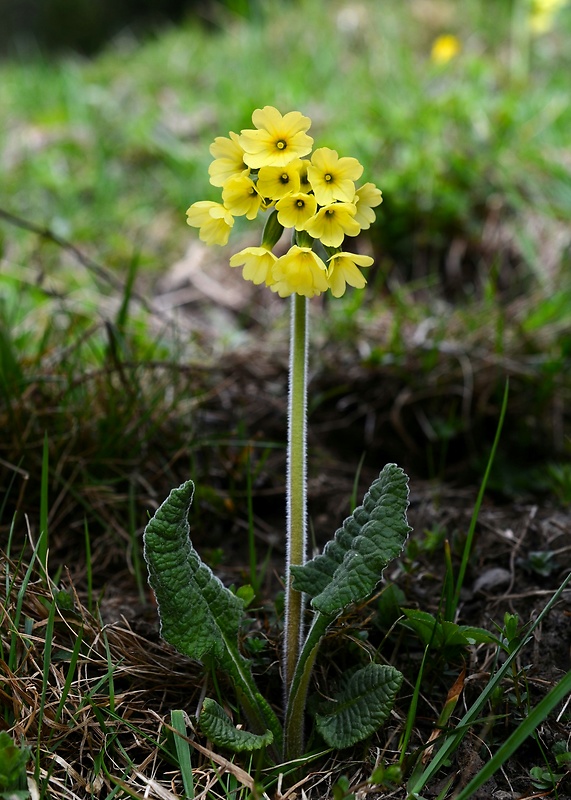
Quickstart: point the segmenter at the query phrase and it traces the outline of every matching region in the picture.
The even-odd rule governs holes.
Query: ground
[[[93,535],[88,564],[76,509],[75,529],[59,525],[51,534],[49,574],[60,576],[56,608],[48,602],[53,589],[40,574],[25,575],[24,565],[4,560],[12,580],[7,607],[9,615],[20,614],[26,632],[14,637],[3,623],[3,648],[12,658],[0,689],[0,699],[13,716],[15,738],[42,739],[41,769],[35,779],[47,781],[54,797],[107,797],[114,786],[138,796],[170,797],[181,792],[178,770],[173,762],[169,712],[180,707],[192,718],[207,680],[199,665],[175,653],[160,637],[157,612],[149,589],[137,581],[139,536],[128,543],[110,527]],[[275,798],[328,797],[343,774],[358,796],[405,798],[404,787],[381,791],[365,783],[378,759],[394,760],[424,650],[422,639],[399,623],[402,607],[438,614],[446,601],[447,546],[457,576],[483,473],[474,469],[475,429],[457,440],[442,475],[427,480],[427,450],[410,421],[421,419],[422,402],[391,366],[365,367],[327,338],[327,329],[315,323],[310,409],[309,504],[314,545],[319,549],[349,513],[359,462],[366,451],[356,483],[365,490],[387,460],[402,462],[410,474],[410,536],[402,557],[388,566],[377,596],[366,606],[348,613],[325,643],[316,676],[317,691],[327,695],[356,652],[375,652],[404,672],[405,682],[386,728],[363,748],[315,762],[296,789],[272,786]],[[199,247],[158,286],[152,303],[166,315],[176,312],[178,325],[199,333],[215,380],[196,406],[196,432],[202,442],[190,456],[183,450],[160,468],[161,481],[153,482],[140,464],[141,505],[152,512],[193,462],[199,481],[212,483],[196,490],[203,507],[192,519],[193,544],[228,586],[250,582],[245,473],[252,468],[252,510],[258,565],[267,557],[252,635],[266,641],[256,663],[266,696],[279,704],[279,594],[283,573],[284,449],[287,393],[287,320],[277,298],[261,299],[260,290],[249,287],[247,311],[239,274],[221,290],[215,273],[197,269],[205,252]],[[546,493],[504,491],[497,481],[484,495],[460,597],[456,622],[498,634],[509,615],[517,615],[515,639],[534,621],[568,574],[571,521],[570,508]],[[488,704],[480,722],[466,736],[445,776],[429,784],[423,796],[436,797],[451,777],[456,790],[463,787],[543,696],[571,669],[571,591],[567,589],[534,632],[514,670]],[[535,796],[571,798],[571,773],[556,766],[552,747],[562,741],[569,750],[569,701],[558,706],[475,797],[505,800]],[[497,656],[497,647],[484,643],[463,647],[443,646],[428,659],[409,751],[426,746],[452,687],[462,688],[449,723],[454,724],[485,687]],[[192,745],[197,794],[223,778],[227,786],[251,785],[247,774],[198,736]],[[531,784],[530,768],[547,768],[546,785]],[[375,321],[377,337],[387,330],[386,319]],[[487,405],[489,419],[498,411],[497,397]],[[232,693],[220,677],[222,694],[232,703]],[[492,439],[481,436],[486,458]],[[550,788],[549,767],[558,775]],[[326,304],[317,313],[330,313]]]

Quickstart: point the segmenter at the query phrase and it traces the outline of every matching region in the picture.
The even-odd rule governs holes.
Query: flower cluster
[[[209,244],[226,245],[237,215],[252,220],[261,212],[270,210],[260,246],[246,248],[231,257],[229,265],[243,267],[243,278],[257,284],[264,284],[282,297],[296,293],[310,298],[330,289],[335,298],[343,295],[347,284],[360,289],[367,283],[359,268],[373,264],[373,258],[345,251],[342,246],[345,236],[357,236],[361,230],[368,229],[375,218],[374,208],[382,202],[382,192],[372,183],[356,184],[364,170],[356,158],[339,156],[335,150],[325,147],[312,151],[313,140],[307,133],[312,121],[295,110],[283,115],[271,105],[255,111],[252,116],[254,128],[216,138],[209,149],[213,159],[209,168],[210,182],[222,190],[222,202],[198,201],[187,210],[187,224],[200,228],[200,239]],[[285,255],[278,257],[272,252],[285,228],[292,228],[292,246]],[[324,261],[314,249],[317,242],[321,242]]]

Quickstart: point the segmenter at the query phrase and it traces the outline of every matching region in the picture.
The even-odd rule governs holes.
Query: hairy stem
[[[315,661],[321,641],[334,617],[316,613],[311,627],[300,654],[293,680],[286,709],[284,737],[284,755],[286,762],[303,757],[303,724],[309,683]]]
[[[306,481],[307,477],[306,458],[307,361],[308,347],[308,310],[306,297],[293,293],[291,310],[290,368],[289,379],[287,477],[287,540],[284,657],[284,674],[286,699],[290,689],[303,638],[303,595],[292,588],[291,566],[304,565],[306,558],[306,535],[307,531],[306,508]]]

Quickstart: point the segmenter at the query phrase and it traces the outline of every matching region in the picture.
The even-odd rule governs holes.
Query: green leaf
[[[400,622],[402,626],[414,631],[425,646],[430,645],[436,649],[441,650],[448,648],[464,648],[476,643],[490,643],[497,642],[497,638],[484,629],[470,626],[459,625],[450,621],[437,619],[430,613],[413,609],[401,609],[406,618]]]
[[[243,615],[243,604],[212,572],[201,560],[191,543],[188,516],[194,493],[193,481],[188,481],[173,491],[159,508],[146,527],[144,534],[144,554],[149,573],[149,582],[156,596],[161,624],[161,636],[182,653],[197,660],[213,659],[219,665],[227,668],[229,642],[236,648],[239,628]]]
[[[403,470],[394,464],[387,464],[366,494],[363,502],[343,524],[321,554],[302,566],[290,568],[294,578],[293,586],[296,590],[306,592],[312,599],[313,608],[327,615],[336,615],[351,603],[362,602],[373,593],[382,576],[383,570],[389,562],[400,554],[411,528],[407,524],[406,512],[408,505],[408,479]]]
[[[394,701],[403,679],[402,674],[392,666],[374,664],[370,664],[350,675],[339,693],[335,696],[334,700],[327,703],[325,712],[316,714],[316,726],[319,732],[328,745],[335,748],[346,748],[374,733],[385,720],[393,707]]]
[[[26,784],[26,765],[31,755],[31,748],[28,746],[17,746],[7,732],[3,731],[0,734],[0,791],[4,791],[18,795],[18,790],[23,788]],[[29,796],[27,792],[22,796]]]
[[[269,729],[262,735],[257,735],[235,727],[223,709],[214,699],[205,698],[199,721],[201,732],[210,739],[215,745],[229,749],[235,752],[250,752],[270,745],[273,741],[273,734]]]
[[[227,672],[231,678],[240,701],[250,722],[256,731],[262,733],[270,728],[278,748],[281,738],[281,726],[270,706],[257,691],[248,660],[238,650],[238,635],[243,616],[243,602],[224,585],[201,560],[191,543],[188,516],[194,493],[193,481],[188,481],[172,491],[147,525],[144,534],[144,556],[148,566],[149,582],[155,593],[161,624],[161,635],[180,652],[194,659],[211,662]]]

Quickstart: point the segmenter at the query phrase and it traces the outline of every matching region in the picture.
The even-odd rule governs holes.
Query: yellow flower
[[[282,116],[277,109],[271,106],[266,106],[262,109],[256,109],[251,117],[256,130],[250,129],[242,130],[238,141],[245,152],[244,161],[250,168],[257,169],[266,166],[284,166],[294,159],[299,158],[309,153],[313,145],[313,139],[305,133],[311,125],[311,120],[295,110]]]
[[[328,261],[328,272],[327,274],[329,286],[334,297],[341,297],[345,292],[347,283],[356,288],[363,288],[366,284],[366,280],[357,267],[368,267],[372,265],[374,259],[368,256],[360,255],[347,252],[340,252],[333,255]]]
[[[302,162],[298,159],[295,160],[284,166],[279,167],[273,166],[267,166],[260,168],[258,175],[258,180],[257,184],[258,192],[265,198],[269,198],[272,200],[278,200],[291,193],[297,193],[300,189],[300,179],[298,163]]]
[[[538,36],[549,31],[553,26],[555,17],[559,9],[567,4],[567,0],[532,0],[529,22],[532,32]]]
[[[312,188],[308,176],[308,167],[310,162],[305,159],[301,159],[296,162],[299,166],[300,186],[300,191],[305,194],[312,192]]]
[[[217,244],[222,246],[227,244],[230,232],[234,223],[234,219],[232,215],[222,204],[211,201],[198,201],[190,206],[186,213],[187,217],[187,224],[200,228],[199,238],[207,244]]]
[[[294,293],[308,297],[312,297],[320,294],[328,289],[328,284],[326,274],[326,266],[319,256],[309,247],[300,247],[294,244],[287,253],[276,261],[272,271],[274,283],[270,285],[271,290],[278,293],[280,297],[287,297]]]
[[[308,220],[315,215],[317,208],[317,204],[315,196],[303,193],[289,194],[276,203],[276,208],[278,212],[278,220],[285,228],[294,228],[297,230],[303,230]]]
[[[432,45],[431,52],[431,60],[438,64],[445,64],[456,56],[461,51],[461,44],[458,38],[451,34],[437,36]]]
[[[247,175],[234,175],[225,182],[223,187],[222,196],[224,206],[235,216],[245,216],[250,220],[254,219],[257,215],[262,203],[262,198],[258,192],[254,183]]]
[[[210,153],[215,159],[210,165],[208,170],[210,177],[210,183],[215,186],[222,186],[232,176],[244,174],[248,174],[249,170],[243,159],[244,153],[239,143],[239,138],[236,133],[230,132],[230,138],[224,137],[216,137],[214,141],[210,146]]]
[[[329,204],[336,200],[352,203],[354,198],[355,190],[354,182],[362,175],[363,168],[357,159],[350,157],[339,157],[337,152],[326,147],[316,149],[311,158],[311,162],[308,168],[308,177],[319,205],[324,206]]]
[[[381,191],[372,183],[366,183],[357,190],[355,196],[355,202],[357,210],[354,218],[362,230],[367,230],[375,220],[376,216],[372,208],[381,204],[383,199]]]
[[[324,246],[340,247],[345,235],[356,236],[360,231],[359,223],[355,220],[356,206],[351,203],[333,203],[322,208],[305,224],[305,230],[314,238],[320,239]]]
[[[272,269],[278,258],[267,248],[262,246],[258,247],[248,247],[230,257],[230,267],[243,266],[242,276],[245,280],[249,280],[258,285],[264,283],[270,287],[273,282],[272,273]]]

